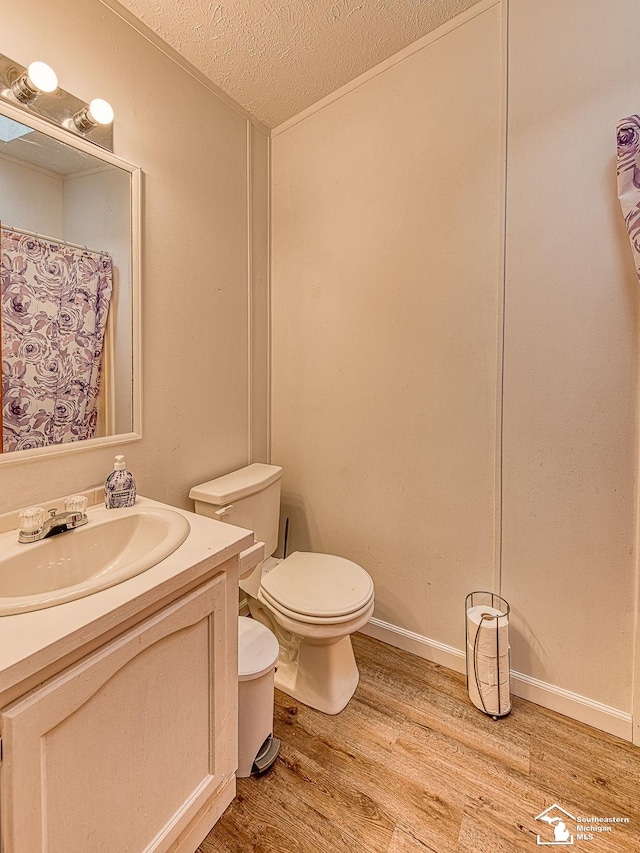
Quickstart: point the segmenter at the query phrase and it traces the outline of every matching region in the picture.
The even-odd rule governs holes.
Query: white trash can
[[[274,763],[281,742],[273,736],[274,679],[276,665],[279,653],[279,646],[275,635],[264,625],[250,617],[238,617],[238,769],[235,776],[243,778],[264,772]]]

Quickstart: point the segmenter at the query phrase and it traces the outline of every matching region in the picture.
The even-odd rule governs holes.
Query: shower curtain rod
[[[103,254],[111,257],[110,253],[106,251],[89,248],[88,246],[78,244],[58,238],[48,236],[40,233],[34,232],[19,228],[6,224],[0,223],[0,229],[5,228],[11,230],[20,234],[46,240],[51,242],[63,244],[63,245],[97,254]]]

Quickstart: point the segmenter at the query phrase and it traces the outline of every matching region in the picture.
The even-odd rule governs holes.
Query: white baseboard
[[[511,675],[511,692],[515,695],[631,742],[633,736],[632,715],[583,696],[512,670]],[[465,673],[465,654],[460,650],[391,624],[373,618],[360,631],[364,634],[460,673]]]

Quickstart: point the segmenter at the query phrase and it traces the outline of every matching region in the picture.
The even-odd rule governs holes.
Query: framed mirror
[[[0,345],[2,360],[0,464],[105,444],[113,444],[140,438],[140,249],[139,245],[141,170],[101,148],[0,99],[0,247],[2,266],[0,313]]]

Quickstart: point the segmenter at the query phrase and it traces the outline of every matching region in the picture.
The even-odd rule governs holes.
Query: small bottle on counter
[[[117,508],[130,507],[134,505],[136,500],[136,489],[134,477],[130,471],[126,470],[124,455],[115,456],[114,469],[108,476],[105,482],[105,508]]]

